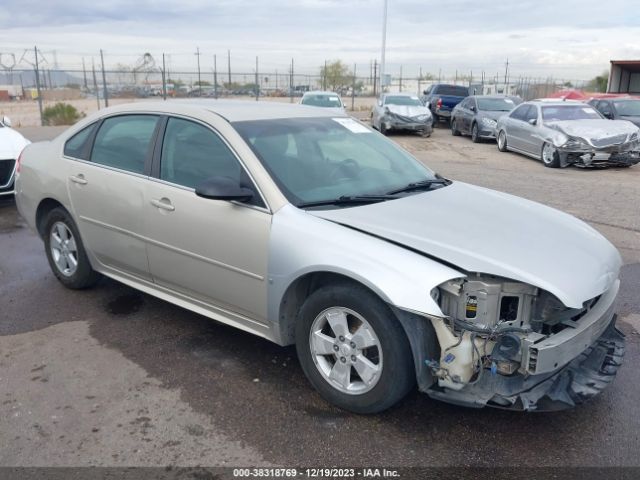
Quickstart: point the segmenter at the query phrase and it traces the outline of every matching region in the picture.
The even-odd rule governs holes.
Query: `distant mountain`
[[[72,84],[79,85],[83,85],[84,81],[82,75],[76,76],[63,71],[45,70],[40,70],[40,80],[41,88],[48,87],[63,87]],[[0,71],[0,85],[10,85],[8,84],[18,85],[22,84],[25,88],[36,87],[35,70],[15,70],[11,73],[4,71]],[[89,73],[88,78],[89,81]]]

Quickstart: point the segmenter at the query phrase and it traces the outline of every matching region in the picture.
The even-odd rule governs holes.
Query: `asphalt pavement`
[[[448,130],[440,127],[429,140],[410,135],[392,135],[393,139],[447,177],[523,196],[577,215],[602,232],[619,248],[625,261],[619,305],[619,325],[627,336],[627,356],[614,384],[601,395],[579,408],[555,413],[520,413],[491,409],[476,410],[443,404],[415,391],[390,411],[371,416],[357,416],[337,409],[324,402],[305,379],[292,347],[286,348],[220,324],[105,278],[93,290],[71,291],[61,286],[50,272],[40,239],[26,228],[10,200],[0,203],[0,466],[49,465],[168,465],[397,466],[640,466],[640,263],[640,167],[597,171],[545,169],[541,163],[513,154],[499,153],[494,143],[473,144],[468,138],[452,137]],[[49,138],[60,130],[33,127],[24,133],[33,140]]]

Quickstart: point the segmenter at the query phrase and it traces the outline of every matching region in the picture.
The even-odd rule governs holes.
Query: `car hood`
[[[427,107],[423,106],[396,105],[385,105],[386,108],[392,113],[397,115],[411,118],[416,117],[422,115],[431,115],[430,111]]]
[[[623,135],[627,136],[638,132],[638,127],[629,121],[623,120],[593,119],[585,119],[581,120],[560,121],[547,123],[548,127],[558,130],[570,136],[582,138],[589,141],[609,138]]]
[[[0,130],[0,159],[17,159],[17,158],[25,146],[31,143],[23,137],[20,133],[8,127],[2,127]]]
[[[482,118],[480,117],[489,118],[497,121],[499,118],[509,113],[508,111],[482,111],[478,112],[478,118]]]
[[[584,302],[605,292],[618,277],[621,261],[619,253],[603,236],[585,223],[569,215],[537,203],[506,194],[455,181],[449,186],[395,200],[356,207],[308,212],[311,214],[410,248],[468,272],[487,273],[528,283],[552,293],[568,307],[580,308]]]

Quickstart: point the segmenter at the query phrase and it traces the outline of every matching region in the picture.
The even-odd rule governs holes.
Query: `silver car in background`
[[[433,117],[431,111],[421,101],[417,95],[405,93],[390,93],[381,95],[373,109],[371,115],[371,125],[385,135],[392,130],[405,130],[417,132],[424,136],[430,136],[433,129]]]
[[[541,160],[546,167],[554,168],[572,165],[585,167],[612,166],[628,167],[640,162],[640,130],[633,123],[623,120],[607,120],[590,105],[578,102],[537,100],[523,103],[513,110],[510,114],[503,116],[498,120],[496,129],[498,149],[503,152],[510,150]]]
[[[523,101],[518,97],[494,96],[477,96],[473,95],[466,98],[455,107],[452,112],[450,121],[452,135],[456,136],[461,135],[470,135],[471,139],[475,144],[485,139],[495,139],[495,129],[497,125],[497,120],[502,116],[507,114]]]
[[[416,386],[433,398],[477,408],[488,405],[519,410],[551,410],[572,407],[597,394],[613,381],[624,354],[624,338],[616,329],[615,300],[619,291],[621,259],[616,249],[595,230],[574,217],[524,199],[440,177],[389,139],[351,118],[326,109],[268,102],[197,101],[141,102],[104,109],[75,125],[52,141],[33,144],[25,149],[16,182],[16,204],[27,223],[43,239],[46,256],[54,275],[66,288],[90,288],[103,275],[160,298],[282,345],[295,345],[302,370],[324,399],[357,413],[374,413],[394,405]]]

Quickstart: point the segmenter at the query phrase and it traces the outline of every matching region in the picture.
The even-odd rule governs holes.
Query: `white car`
[[[303,105],[325,108],[329,108],[335,110],[336,112],[343,113],[346,111],[346,106],[338,94],[330,91],[312,91],[304,93],[299,103]]]
[[[9,118],[5,116],[0,121],[0,197],[12,195],[14,192],[14,182],[17,160],[22,151],[30,142],[19,133],[11,128],[11,122]]]
[[[432,132],[434,119],[429,108],[424,105],[416,95],[405,93],[389,93],[381,95],[371,113],[371,125],[385,135],[392,130],[401,130],[417,132],[426,137],[430,136]]]
[[[619,288],[620,255],[596,230],[574,217],[524,199],[440,177],[392,141],[354,119],[327,109],[268,102],[199,101],[191,102],[134,103],[98,111],[52,141],[32,144],[23,153],[16,183],[16,205],[30,227],[42,237],[52,271],[63,285],[77,289],[89,287],[103,274],[145,292],[282,345],[296,345],[302,369],[319,392],[332,403],[358,413],[375,413],[393,405],[416,386],[432,398],[473,407],[488,405],[519,410],[567,408],[594,396],[612,382],[624,354],[624,337],[615,329],[615,301]]]

